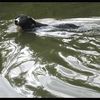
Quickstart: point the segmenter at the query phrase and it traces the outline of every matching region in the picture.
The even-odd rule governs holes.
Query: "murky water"
[[[23,95],[27,97],[65,97],[100,97],[100,9],[100,3],[1,3],[0,6],[0,19],[1,17],[0,24],[0,74],[6,78],[16,92]],[[14,20],[15,16],[22,13],[29,15],[35,18],[38,22],[49,24],[49,26],[47,27],[38,28],[33,34],[22,33],[17,31],[14,24]],[[71,30],[67,29],[54,28],[52,25],[62,24],[60,23],[72,23],[76,25],[80,26],[80,28]],[[36,36],[33,35],[36,34]]]

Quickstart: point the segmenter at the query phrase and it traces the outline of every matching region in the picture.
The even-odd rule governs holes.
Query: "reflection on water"
[[[3,77],[4,76],[5,76],[11,85],[16,91],[17,92],[24,95],[28,97],[83,97],[100,97],[100,29],[99,31],[100,25],[100,17],[91,17],[89,18],[72,18],[62,19],[58,20],[54,18],[47,18],[37,19],[39,22],[46,23],[50,25],[49,27],[41,28],[37,29],[33,34],[30,34],[17,32],[16,27],[13,22],[13,19],[0,21],[0,71]],[[60,24],[62,23],[73,23],[80,26],[80,28],[71,30],[65,29],[65,30],[53,28],[52,25]],[[35,33],[37,35],[35,37],[34,33]]]

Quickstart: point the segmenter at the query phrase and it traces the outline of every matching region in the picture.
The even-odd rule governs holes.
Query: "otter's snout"
[[[19,19],[17,19],[19,18],[15,19],[15,25],[19,25]]]

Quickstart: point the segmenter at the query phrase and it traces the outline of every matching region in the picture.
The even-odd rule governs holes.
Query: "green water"
[[[93,31],[84,34],[84,32],[80,34],[76,33],[74,35],[67,37],[55,37],[46,35],[47,36],[34,36],[31,34],[22,34],[24,33],[10,31],[9,33],[7,32],[6,31],[9,25],[14,26],[13,22],[15,17],[20,14],[25,14],[31,16],[36,19],[44,19],[51,18],[51,19],[46,20],[52,22],[52,18],[56,23],[56,20],[59,20],[75,18],[83,18],[81,23],[81,25],[84,21],[83,19],[86,18],[98,17],[99,20],[100,18],[100,3],[94,3],[96,2],[90,3],[73,2],[59,3],[57,2],[53,3],[39,2],[41,3],[29,2],[16,2],[18,3],[11,2],[5,3],[0,3],[0,72],[8,81],[15,90],[20,94],[22,94],[27,97],[47,97],[45,98],[52,97],[100,97],[100,31]],[[94,24],[99,24],[99,21],[95,22],[92,23]],[[89,35],[94,33],[92,32],[96,32],[95,35]],[[50,35],[53,33],[51,31]]]
[[[28,2],[24,3],[22,2],[16,3],[11,2],[7,3],[0,3],[0,15],[2,19],[10,19],[10,18],[12,19],[17,15],[21,13],[29,15],[34,17],[35,18],[49,18],[47,17],[52,18],[70,18],[87,17],[96,16],[100,16],[100,5],[98,1],[97,3],[93,2],[89,3],[85,2],[84,3],[78,2],[65,2],[67,3],[60,2],[57,3],[53,2],[55,3],[39,2],[41,3],[37,2],[38,3],[34,2]]]

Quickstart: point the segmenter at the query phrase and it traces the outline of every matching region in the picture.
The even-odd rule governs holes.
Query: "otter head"
[[[15,25],[19,26],[21,29],[26,30],[30,30],[34,28],[35,28],[36,24],[35,19],[34,21],[31,17],[24,15],[20,15],[16,17],[15,20]]]

